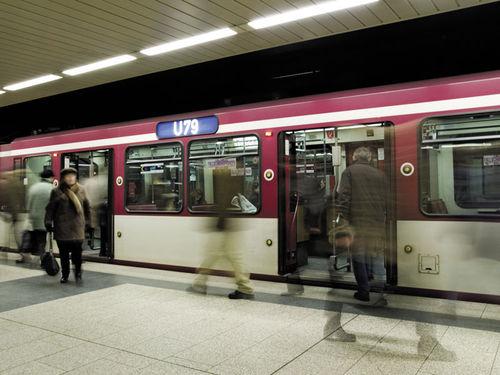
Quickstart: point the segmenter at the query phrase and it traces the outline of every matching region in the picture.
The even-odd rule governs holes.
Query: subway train
[[[193,272],[203,259],[204,250],[211,241],[211,233],[205,226],[216,207],[224,206],[238,224],[238,245],[244,256],[245,265],[255,278],[283,281],[300,270],[301,282],[319,285],[353,286],[355,282],[351,268],[349,249],[335,249],[330,236],[335,218],[335,198],[342,172],[351,164],[354,151],[363,145],[372,153],[372,165],[385,173],[387,202],[383,282],[387,289],[402,293],[500,303],[500,71],[326,94],[197,112],[20,138],[0,147],[0,169],[17,175],[26,189],[36,181],[40,172],[49,167],[57,173],[64,167],[75,167],[91,201],[97,234],[85,247],[86,258],[120,264]],[[4,224],[3,246],[14,247],[11,234]],[[227,265],[219,264],[218,271],[225,272]]]

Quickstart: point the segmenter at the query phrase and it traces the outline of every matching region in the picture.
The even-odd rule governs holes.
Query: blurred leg
[[[80,241],[75,241],[72,243],[71,250],[71,254],[72,262],[74,266],[75,270],[75,275],[77,275],[77,277],[81,275],[82,255],[82,242]]]
[[[356,280],[358,286],[358,290],[361,294],[365,295],[369,294],[369,286],[367,269],[366,262],[366,258],[364,253],[358,253],[352,255],[353,265],[353,269]]]
[[[70,258],[70,252],[67,241],[58,241],[57,244],[58,244],[59,252],[61,263],[61,273],[63,278],[68,278],[70,270],[70,266],[69,262]]]
[[[45,252],[46,245],[47,239],[47,232],[42,230],[35,230],[34,233],[34,240],[35,244],[34,249],[34,253],[40,256],[41,258]]]
[[[195,279],[193,283],[194,287],[206,288],[206,284],[208,277],[217,261],[221,255],[221,251],[220,249],[222,245],[221,241],[223,233],[219,232],[213,232],[211,239],[212,242],[207,246],[205,258],[197,270],[198,275]]]
[[[237,285],[237,290],[243,293],[248,294],[253,294],[253,289],[251,286],[249,276],[248,274],[244,272],[243,261],[242,255],[238,249],[235,241],[232,241],[234,234],[227,234],[224,245],[224,250],[225,254],[233,269],[234,273],[235,280]]]

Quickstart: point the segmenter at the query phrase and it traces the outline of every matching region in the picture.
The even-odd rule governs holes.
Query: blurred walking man
[[[369,279],[373,277],[373,269],[374,261],[380,260],[385,244],[386,193],[385,179],[382,172],[370,164],[372,157],[371,151],[365,147],[359,147],[354,151],[353,158],[354,163],[343,172],[338,192],[337,205],[338,212],[347,220],[354,230],[354,238],[352,246],[353,271],[358,285],[358,292],[354,293],[354,298],[363,301],[369,301]]]

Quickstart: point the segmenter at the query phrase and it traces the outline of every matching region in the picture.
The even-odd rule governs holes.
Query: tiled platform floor
[[[208,296],[193,295],[185,291],[194,275],[91,263],[85,263],[84,284],[59,285],[58,278],[48,277],[35,268],[16,267],[11,260],[0,260],[0,374],[241,374],[500,374],[500,306],[393,295],[388,296],[389,304],[386,308],[358,305],[352,300],[348,291],[337,291],[328,295],[327,289],[308,287],[302,297],[281,297],[285,285],[262,282],[256,283],[256,301],[231,301],[224,296],[232,286],[230,279],[213,277]],[[356,342],[345,342],[346,335],[341,332],[356,335]]]

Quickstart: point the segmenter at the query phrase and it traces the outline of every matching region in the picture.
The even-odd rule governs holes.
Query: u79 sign
[[[162,139],[183,137],[210,134],[215,134],[218,130],[218,118],[215,116],[208,116],[199,118],[185,119],[172,121],[168,121],[157,123],[156,132],[158,139]]]

